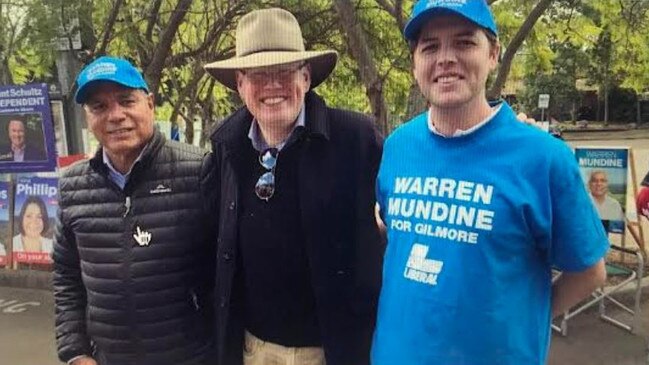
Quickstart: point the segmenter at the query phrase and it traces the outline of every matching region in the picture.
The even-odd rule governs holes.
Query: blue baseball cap
[[[148,93],[149,89],[147,84],[140,73],[129,61],[119,58],[104,56],[97,59],[88,65],[81,71],[76,80],[78,89],[75,95],[75,100],[78,104],[82,104],[86,101],[89,88],[92,84],[98,81],[106,81],[113,82],[126,87],[134,89],[144,89]]]
[[[419,0],[413,8],[412,15],[404,29],[405,38],[410,41],[416,41],[421,29],[433,16],[441,14],[452,14],[460,16],[483,28],[487,29],[497,37],[498,34],[496,25],[489,7],[485,0]]]

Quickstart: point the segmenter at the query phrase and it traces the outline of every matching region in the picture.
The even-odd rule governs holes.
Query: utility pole
[[[85,123],[83,110],[74,100],[74,96],[73,89],[76,76],[81,67],[81,62],[77,59],[75,51],[59,51],[57,55],[56,62],[58,73],[58,78],[61,88],[62,97],[64,108],[66,136],[69,154],[85,153],[83,141],[84,140],[83,131],[86,127]]]
[[[83,65],[79,59],[78,55],[82,52],[82,45],[78,17],[75,15],[69,16],[66,11],[61,10],[58,17],[60,21],[59,34],[54,43],[57,51],[56,62],[59,83],[61,90],[65,119],[64,123],[68,149],[67,153],[72,154],[85,153],[84,138],[84,131],[86,127],[83,110],[74,100],[74,85],[77,74]]]

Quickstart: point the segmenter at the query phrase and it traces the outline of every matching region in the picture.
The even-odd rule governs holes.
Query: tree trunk
[[[205,72],[200,61],[196,60],[193,65],[192,79],[180,91],[170,117],[171,125],[176,125],[179,114],[185,121],[185,142],[192,144],[193,142],[193,124],[194,106],[198,93],[198,84],[202,77],[204,76]],[[180,110],[187,100],[187,112],[183,115]]]
[[[571,117],[571,122],[573,125],[576,124],[576,110],[577,108],[576,103],[573,99],[571,107],[571,113],[570,111]]]
[[[192,89],[191,97],[189,101],[188,114],[187,118],[189,121],[186,125],[186,142],[190,144],[194,144],[195,132],[195,128],[194,124],[196,112],[196,108],[199,94],[201,89],[198,84],[205,72],[200,61],[196,61],[195,64],[194,79],[191,81],[193,82]]]
[[[189,144],[193,144],[194,136],[194,120],[193,113],[189,112],[188,113],[185,119],[185,142]]]
[[[597,106],[596,121],[599,122],[601,121],[601,103],[603,91],[603,89],[601,86],[598,91],[597,100]]]
[[[604,126],[608,126],[609,120],[609,86],[607,81],[604,87]]]
[[[209,127],[209,121],[213,116],[213,100],[212,96],[215,85],[216,82],[214,78],[209,78],[207,92],[204,94],[206,95],[205,100],[199,101],[201,108],[201,128],[202,130],[199,142],[199,146],[202,148],[205,148],[206,142],[209,141],[209,138],[211,131]]]
[[[4,57],[3,56],[0,60],[0,85],[9,85],[13,84],[13,79],[10,70],[9,71],[8,59]],[[0,48],[0,56],[2,52]]]
[[[408,96],[408,102],[406,116],[406,121],[417,115],[425,111],[427,107],[427,102],[421,93],[417,83],[415,82],[410,88]]]
[[[377,4],[381,7],[392,16],[395,20],[399,29],[399,30],[403,30],[405,26],[405,22],[403,10],[403,0],[395,0],[393,4],[392,4],[386,0],[376,0]]]
[[[152,41],[153,33],[154,28],[158,20],[159,12],[162,2],[162,0],[156,0],[151,4],[149,13],[147,17],[147,27],[145,32],[145,36],[148,41]]]
[[[340,20],[340,24],[347,38],[347,44],[352,55],[357,60],[361,80],[366,89],[366,93],[369,100],[372,112],[381,131],[385,136],[389,132],[389,128],[387,124],[387,108],[383,92],[383,81],[378,72],[371,49],[367,45],[365,31],[362,29],[356,16],[356,10],[350,0],[335,0],[335,4]]]
[[[493,100],[499,98],[506,81],[511,68],[511,65],[516,53],[540,17],[551,4],[553,0],[540,0],[525,20],[523,24],[507,46],[506,50],[502,58],[496,79],[487,93],[488,98]]]
[[[636,125],[638,126],[640,125],[642,121],[641,110],[641,99],[639,94],[637,92],[636,95]]]
[[[0,42],[0,85],[9,85],[13,83],[12,76],[9,69],[8,64],[8,55],[5,55],[5,48],[4,44]],[[3,15],[5,11],[4,9],[5,5],[0,2],[0,20],[3,20]],[[4,28],[0,28],[1,31]]]
[[[169,20],[168,24],[166,24],[165,29],[160,38],[160,40],[156,47],[150,62],[144,73],[151,91],[155,94],[157,94],[158,89],[163,70],[165,65],[165,61],[169,55],[171,50],[171,46],[179,27],[183,20],[191,5],[193,0],[179,0]]]
[[[120,10],[125,0],[116,0],[114,4],[106,24],[102,29],[106,30],[104,34],[98,48],[95,53],[97,56],[101,56],[105,54],[107,46],[110,43],[112,32]]]

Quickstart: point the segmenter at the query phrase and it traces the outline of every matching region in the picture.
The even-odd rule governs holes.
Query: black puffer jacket
[[[212,342],[212,306],[210,300],[214,269],[213,242],[199,187],[202,163],[205,153],[194,147],[165,140],[158,131],[146,148],[140,161],[135,164],[124,191],[110,180],[100,152],[92,159],[74,165],[63,172],[60,181],[60,211],[53,254],[54,264],[54,289],[56,309],[56,333],[59,359],[65,361],[82,354],[93,355],[101,365],[204,364],[211,355]],[[151,238],[147,244],[147,232]]]

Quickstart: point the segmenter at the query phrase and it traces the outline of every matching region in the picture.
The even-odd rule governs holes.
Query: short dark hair
[[[18,117],[10,117],[7,122],[6,127],[7,132],[9,132],[9,127],[11,123],[11,122],[16,121],[22,123],[23,127],[25,127],[25,122],[22,118]]]
[[[23,221],[24,217],[27,207],[31,204],[36,204],[39,208],[41,212],[43,223],[43,230],[41,233],[41,235],[49,230],[49,218],[48,214],[47,209],[44,202],[41,197],[33,195],[29,195],[24,202],[20,212],[18,224],[19,231],[21,235],[24,235]]]
[[[499,41],[497,36],[493,33],[487,29],[482,27],[478,27],[484,33],[488,40],[491,46],[492,47],[496,47]],[[409,40],[408,43],[411,55],[413,55],[419,41],[419,34],[418,33],[414,40]]]
[[[99,80],[94,83],[97,84],[104,82],[102,83],[113,83],[125,89],[129,90],[129,92],[141,91],[145,96],[149,96],[152,92],[146,89],[142,88],[133,88],[110,81],[104,80]],[[89,100],[92,96],[93,93],[96,89],[96,85],[90,84],[91,85],[87,86],[88,90],[85,93],[84,100],[79,104],[83,105],[87,105]]]

